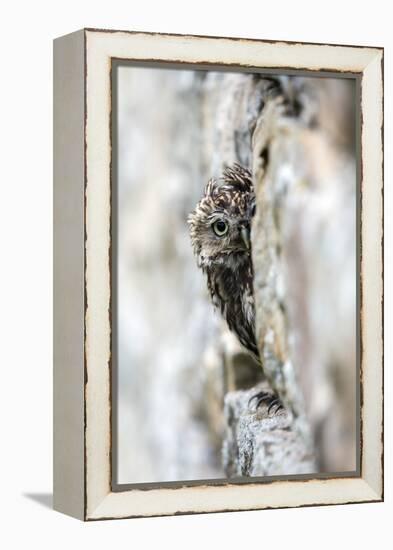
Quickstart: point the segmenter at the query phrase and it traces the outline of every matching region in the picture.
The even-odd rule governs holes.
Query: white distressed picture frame
[[[379,48],[142,33],[85,29],[55,40],[54,49],[54,204],[55,224],[54,247],[55,301],[54,360],[54,509],[84,520],[119,518],[381,501],[383,497],[383,257],[383,50]],[[111,458],[111,238],[111,72],[113,60],[132,60],[140,62],[222,66],[236,68],[276,70],[281,72],[352,73],[360,79],[361,144],[360,175],[360,386],[360,471],[358,476],[254,481],[239,484],[223,480],[222,484],[201,483],[197,485],[142,489],[112,490]]]

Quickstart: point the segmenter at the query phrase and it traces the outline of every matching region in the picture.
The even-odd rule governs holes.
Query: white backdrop
[[[362,549],[381,544],[384,537],[391,539],[391,520],[393,509],[391,468],[392,456],[392,348],[391,251],[392,207],[391,171],[392,145],[392,35],[387,2],[379,0],[369,3],[331,1],[322,3],[304,1],[266,2],[245,0],[234,5],[221,1],[184,2],[177,0],[133,2],[113,0],[108,4],[91,1],[8,2],[2,6],[2,47],[0,119],[1,123],[1,245],[2,375],[0,406],[2,424],[0,545],[4,548],[142,548],[199,548],[204,545],[228,548],[276,548],[329,549],[334,545]],[[165,518],[83,524],[51,511],[49,507],[52,481],[52,412],[51,408],[52,366],[51,322],[52,316],[51,190],[52,60],[51,39],[84,26],[154,31],[385,46],[386,204],[390,207],[386,217],[386,288],[388,309],[385,316],[386,352],[386,503],[379,504]]]

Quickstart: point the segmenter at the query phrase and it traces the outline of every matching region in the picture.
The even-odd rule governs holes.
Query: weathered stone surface
[[[293,79],[289,96],[284,90],[284,104],[279,98],[268,103],[259,117],[253,137],[253,168],[258,207],[253,232],[254,285],[257,308],[257,337],[267,379],[297,419],[298,428],[306,434],[311,428],[319,470],[324,471],[342,471],[356,469],[356,200],[355,144],[353,107],[355,100],[353,83],[338,80],[310,79]],[[295,101],[297,106],[296,112],[289,106]]]
[[[274,414],[272,410],[269,415],[266,406],[261,406],[256,410],[252,398],[261,389],[269,389],[265,383],[248,390],[240,390],[226,394],[224,412],[227,424],[226,433],[222,454],[224,467],[228,477],[249,476],[265,476],[299,474],[309,474],[316,471],[314,456],[310,451],[310,447],[306,444],[302,435],[297,428],[292,416],[289,412],[282,410]]]
[[[245,392],[235,392],[227,395],[225,412],[228,426],[223,454],[227,475],[270,475],[311,471],[347,471],[356,467],[356,224],[356,185],[354,145],[354,88],[352,83],[338,80],[296,78],[282,80],[283,96],[267,99],[257,119],[252,137],[252,167],[257,200],[257,209],[252,232],[255,295],[257,320],[257,338],[264,371],[271,389],[277,392],[285,405],[287,413],[270,419],[250,412]]]

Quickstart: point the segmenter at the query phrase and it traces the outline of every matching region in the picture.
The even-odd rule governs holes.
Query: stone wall
[[[264,369],[270,387],[276,391],[285,405],[286,413],[279,414],[279,419],[264,417],[258,420],[255,412],[245,405],[248,392],[237,392],[226,397],[227,432],[224,456],[229,474],[256,475],[269,475],[318,471],[347,471],[356,469],[356,189],[354,113],[354,88],[351,82],[342,80],[293,78],[280,80],[281,93],[265,101],[252,132],[252,166],[257,198],[257,210],[252,232],[255,295],[257,314],[257,338]],[[244,460],[244,447],[253,446],[253,460]],[[238,456],[227,458],[229,448],[232,454],[238,450]],[[265,453],[267,443],[271,454]]]

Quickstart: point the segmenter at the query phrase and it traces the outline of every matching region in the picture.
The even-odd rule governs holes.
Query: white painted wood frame
[[[378,501],[383,500],[383,255],[383,48],[297,43],[85,29],[54,41],[54,214],[55,218],[54,249],[55,301],[54,326],[54,506],[57,510],[85,520],[272,508]],[[191,486],[139,488],[112,491],[111,474],[111,239],[111,77],[112,61],[119,60],[228,67],[234,70],[253,70],[351,75],[359,80],[361,146],[359,151],[360,275],[360,471],[358,476],[274,480],[213,484],[206,482]]]

